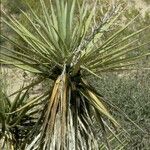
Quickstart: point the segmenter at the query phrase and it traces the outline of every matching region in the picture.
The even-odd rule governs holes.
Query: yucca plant
[[[119,140],[113,131],[112,126],[114,129],[122,127],[119,124],[110,113],[110,110],[113,105],[104,99],[86,80],[86,76],[92,75],[99,77],[99,73],[107,71],[115,71],[127,69],[136,60],[144,56],[150,55],[147,53],[133,53],[133,51],[139,50],[142,45],[143,47],[146,43],[139,45],[137,40],[132,41],[131,38],[149,28],[149,26],[132,33],[122,38],[118,38],[137,17],[137,16],[127,24],[124,25],[106,40],[103,35],[112,27],[124,11],[121,7],[117,8],[112,14],[108,11],[104,18],[103,22],[95,27],[95,24],[97,3],[91,4],[89,5],[87,1],[69,0],[60,0],[52,1],[50,0],[49,7],[45,5],[44,0],[40,0],[41,8],[43,13],[42,16],[36,14],[30,6],[30,13],[22,12],[29,22],[31,26],[30,30],[21,23],[13,16],[8,16],[3,10],[3,16],[2,21],[18,34],[26,44],[26,46],[21,45],[14,40],[4,35],[1,35],[20,50],[18,51],[7,47],[1,46],[1,62],[15,66],[36,74],[42,76],[42,79],[22,89],[22,91],[39,83],[48,78],[53,80],[54,84],[51,90],[48,89],[41,97],[47,99],[42,101],[37,106],[43,106],[36,125],[33,125],[31,130],[22,140],[22,149],[39,149],[46,150],[55,149],[59,150],[78,149],[84,150],[91,149],[100,149],[101,140],[96,136],[93,122],[95,119],[101,124],[101,131],[104,138],[103,141],[108,149],[112,149],[107,139],[107,131],[110,131],[115,138]],[[12,114],[22,111],[37,102],[40,98],[28,102],[27,104],[15,111],[9,112]]]
[[[20,110],[19,113],[10,113],[14,111],[15,111],[24,106],[28,103],[28,90],[26,90],[22,95],[20,91],[12,101],[5,93],[4,93],[2,89],[0,91],[0,121],[1,125],[0,134],[0,140],[1,146],[0,144],[0,149],[12,150],[17,149],[21,149],[22,141],[24,138],[28,133],[31,130],[32,126],[36,124],[36,118],[37,117],[33,116],[37,111],[36,112],[33,108],[37,105],[34,103],[34,105],[29,105],[24,109]]]
[[[43,95],[40,96],[38,95],[30,97],[29,95],[30,91],[30,88],[29,88],[23,92],[22,93],[22,88],[15,94],[12,98],[6,94],[7,92],[6,93],[7,88],[2,84],[6,84],[2,76],[1,82],[0,95],[0,145],[0,149],[3,150],[7,150],[24,149],[24,148],[26,144],[25,140],[26,140],[30,132],[33,128],[33,125],[37,130],[39,126],[40,127],[38,115],[42,111],[44,103],[44,100],[46,104],[46,102],[49,98],[49,91]]]

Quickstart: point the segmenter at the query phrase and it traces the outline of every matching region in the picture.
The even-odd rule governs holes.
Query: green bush
[[[124,127],[129,133],[132,140],[127,149],[133,149],[148,150],[150,146],[150,131],[149,126],[150,122],[149,118],[150,118],[150,88],[149,89],[150,81],[149,79],[150,73],[149,71],[134,71],[130,73],[128,72],[120,73],[118,74],[114,73],[102,75],[102,79],[99,79],[99,80],[91,78],[91,84],[96,87],[103,96],[108,100],[114,103],[124,112],[138,125],[142,128],[144,132],[137,128],[127,119],[123,118],[123,116],[119,113],[114,114],[120,120],[122,120],[121,123]]]

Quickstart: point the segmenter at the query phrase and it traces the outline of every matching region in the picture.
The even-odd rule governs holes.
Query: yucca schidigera
[[[58,0],[54,1],[50,0],[49,6],[46,6],[44,0],[40,0],[42,15],[38,15],[29,5],[30,12],[21,11],[30,24],[31,30],[26,27],[13,16],[9,16],[3,11],[2,21],[12,29],[29,46],[25,46],[4,35],[0,35],[19,49],[19,51],[7,47],[1,46],[2,49],[0,58],[3,63],[10,64],[28,71],[42,76],[42,79],[37,84],[47,78],[54,80],[54,84],[52,89],[49,93],[49,99],[46,94],[43,95],[47,98],[39,103],[41,97],[30,101],[27,104],[10,113],[15,113],[27,109],[28,111],[33,107],[29,108],[36,102],[37,107],[43,104],[40,113],[37,111],[39,116],[36,123],[33,126],[30,132],[22,138],[23,143],[18,146],[24,149],[41,149],[45,150],[54,149],[79,149],[83,150],[92,149],[96,150],[100,147],[98,138],[95,135],[93,127],[93,117],[99,121],[102,127],[102,132],[107,146],[110,150],[110,146],[107,140],[106,130],[108,130],[119,140],[113,131],[109,127],[111,124],[116,127],[120,127],[119,123],[113,118],[105,104],[106,104],[103,98],[85,81],[84,76],[91,74],[98,77],[97,73],[112,70],[124,69],[133,63],[133,61],[150,54],[146,53],[138,56],[134,55],[128,57],[127,53],[138,49],[148,43],[145,43],[141,45],[133,46],[138,41],[128,41],[130,39],[148,28],[148,26],[132,33],[120,39],[118,36],[123,33],[130,24],[133,23],[137,16],[127,24],[105,40],[102,40],[103,36],[107,30],[113,26],[115,22],[121,15],[124,10],[119,6],[110,17],[93,30],[97,25],[94,24],[97,13],[96,12],[98,8],[97,3],[90,4],[85,0],[81,2],[77,0]],[[32,84],[22,90],[33,87],[36,83],[32,83]],[[91,35],[89,32],[92,30]]]

